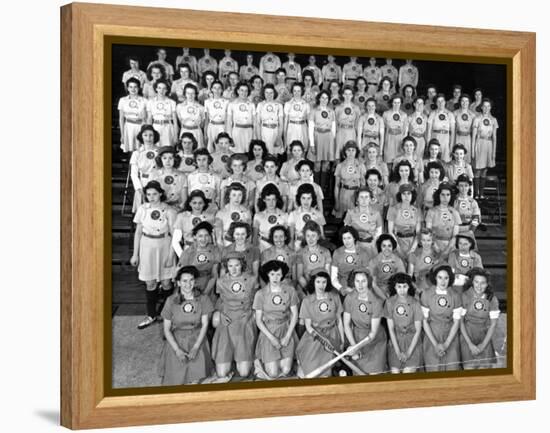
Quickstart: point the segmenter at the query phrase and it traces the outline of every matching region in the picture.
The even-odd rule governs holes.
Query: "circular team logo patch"
[[[237,293],[241,291],[242,290],[242,286],[241,283],[237,282],[234,282],[231,286],[231,290],[235,293]]]
[[[204,174],[203,174],[199,176],[199,183],[203,184],[207,184],[208,182],[208,175]]]
[[[339,99],[335,98],[332,100],[332,105],[338,105],[340,103]]]
[[[222,105],[219,101],[215,101],[213,105],[214,105],[214,108],[219,109],[223,106]]]
[[[370,72],[371,74],[375,74],[376,72],[375,68],[371,68]]]
[[[157,109],[160,110],[164,110],[164,103],[160,102],[158,102],[156,106]]]
[[[412,214],[410,210],[406,209],[402,211],[402,215],[404,219],[408,219],[412,217]]]
[[[362,313],[366,313],[368,309],[366,304],[364,303],[360,303],[359,306],[359,311]]]
[[[474,308],[476,311],[480,311],[483,310],[484,306],[483,302],[480,301],[476,301],[474,304]]]
[[[188,167],[189,166],[193,165],[194,161],[194,159],[190,157],[186,157],[188,158],[185,158],[185,163]]]
[[[286,262],[285,257],[282,255],[278,255],[276,258],[277,261]]]
[[[412,73],[412,68],[409,67],[407,70],[409,73]]]
[[[446,297],[439,297],[437,301],[437,304],[441,307],[447,307],[448,305],[448,301]]]
[[[390,273],[392,269],[392,268],[389,264],[385,264],[382,268],[383,273]]]
[[[255,167],[255,171],[259,173],[263,172],[264,170],[264,168],[260,165],[256,165]]]
[[[300,104],[294,104],[293,106],[293,110],[296,111],[301,111],[301,107],[302,108]]]
[[[184,305],[183,303],[182,309],[184,313],[188,313],[188,314],[193,312],[194,310],[194,305],[191,303],[185,303]]]
[[[250,67],[248,67],[247,70],[249,73],[252,72],[252,68]]]
[[[330,72],[333,73],[335,72],[335,68],[331,66],[329,69]]]
[[[345,261],[349,264],[353,264],[355,261],[355,259],[353,255],[347,255]]]
[[[268,106],[267,104],[266,110],[269,112],[273,112],[274,110],[274,109],[273,105],[269,104]]]
[[[467,121],[469,118],[470,117],[466,114],[462,114],[461,118],[462,118],[463,121]]]
[[[369,125],[373,125],[375,123],[375,119],[371,117],[371,118],[368,119],[368,123]]]
[[[307,223],[307,222],[311,220],[311,215],[307,214],[304,214],[302,217],[303,222]]]
[[[202,220],[200,217],[194,217],[192,220],[192,225],[195,226],[199,224]]]
[[[447,222],[451,221],[451,214],[447,212],[443,212],[441,215],[441,220],[445,222]]]
[[[425,256],[423,260],[425,264],[431,264],[433,261],[432,257],[430,256]]]
[[[165,176],[164,181],[165,184],[170,185],[174,183],[174,177],[172,176]]]
[[[130,108],[136,108],[138,107],[138,103],[136,101],[132,100],[129,103]]]
[[[457,170],[457,174],[459,174],[459,175],[463,173],[464,173],[464,168],[462,167],[458,167]]]
[[[364,103],[365,101],[365,97],[363,96],[361,96],[358,98],[360,103]]]
[[[460,263],[460,265],[464,268],[469,266],[469,261],[466,259],[462,259]]]
[[[419,118],[416,118],[416,122],[419,126],[420,125],[423,123],[423,119],[421,117],[417,117]]]
[[[272,299],[272,303],[275,305],[281,305],[283,300],[282,301],[282,297],[279,295],[275,295]]]
[[[238,212],[233,212],[231,215],[231,220],[234,221],[239,221],[240,219],[240,213]]]
[[[327,302],[323,301],[319,304],[319,310],[322,312],[327,312],[329,310],[329,306]]]
[[[359,219],[361,223],[367,223],[369,218],[367,214],[364,213],[360,215]]]
[[[383,95],[383,99],[384,101],[388,101],[389,99],[389,95]]]
[[[483,123],[485,126],[489,126],[490,125],[490,121],[488,119],[484,119],[483,122]]]
[[[347,171],[350,175],[351,174],[355,173],[355,167],[350,165],[350,166],[347,167]]]
[[[443,120],[442,121],[446,119],[446,118],[445,114],[441,114],[438,116],[439,120]]]
[[[453,107],[454,107],[455,110],[459,108],[460,108],[460,104],[458,103],[454,103]]]
[[[309,258],[309,261],[312,263],[317,263],[319,260],[319,256],[316,254],[311,254]]]
[[[208,58],[204,60],[204,63],[209,64],[210,64],[210,58],[209,60]]]
[[[222,155],[221,160],[224,164],[225,163],[227,162],[229,158],[228,155]]]
[[[207,257],[206,255],[201,253],[197,257],[197,262],[199,263],[203,263],[207,261]]]
[[[405,109],[410,110],[412,108],[412,104],[410,103],[406,103],[405,105]]]
[[[268,222],[271,224],[275,224],[277,221],[277,217],[274,215],[270,215],[268,218]]]
[[[195,108],[190,106],[190,107],[187,108],[187,112],[190,114],[195,114],[196,111]]]
[[[242,113],[243,112],[247,111],[247,106],[245,104],[241,104],[239,105],[239,109]]]
[[[147,159],[149,159],[150,160],[155,158],[155,153],[152,151],[148,151],[146,154]]]
[[[400,119],[400,115],[396,113],[393,116],[393,120],[395,121],[399,121]]]
[[[292,64],[290,65],[289,66],[290,70],[295,70],[295,66]]]
[[[430,106],[431,110],[435,110],[437,107],[438,106],[434,103],[433,102]]]
[[[406,310],[405,306],[401,305],[398,305],[395,310],[397,315],[400,316],[404,316],[406,314]]]
[[[226,61],[226,65],[227,67],[231,67],[232,66],[232,62],[230,61]]]
[[[352,66],[351,70],[352,69],[354,71],[356,71],[356,66]]]
[[[273,63],[273,59],[271,56],[267,58],[267,62],[271,63],[272,61]]]
[[[321,114],[322,117],[326,119],[327,117],[328,119],[328,112],[326,111],[322,111]]]
[[[467,203],[465,201],[461,201],[459,207],[463,210],[465,210],[467,207]]]
[[[160,217],[160,211],[156,210],[155,210],[151,212],[151,219],[154,220],[158,220]]]
[[[352,109],[350,107],[346,107],[344,111],[346,115],[350,115],[352,113]]]

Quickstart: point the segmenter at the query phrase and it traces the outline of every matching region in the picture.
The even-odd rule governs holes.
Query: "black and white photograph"
[[[111,52],[112,224],[112,389],[353,376],[416,374],[505,368],[507,364],[507,103],[507,72],[505,64],[498,64],[292,52],[245,51],[232,49],[114,44]]]

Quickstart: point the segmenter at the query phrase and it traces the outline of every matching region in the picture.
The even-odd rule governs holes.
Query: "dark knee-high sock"
[[[154,318],[157,316],[156,307],[158,299],[158,289],[153,289],[155,290],[146,290],[146,301],[147,315]]]
[[[171,287],[169,290],[165,290],[162,286],[158,289],[158,301],[157,314],[161,313],[167,298],[171,295],[173,291]]]
[[[478,197],[479,195],[479,179],[478,177],[474,177],[473,182],[473,193],[474,197]]]
[[[484,195],[484,191],[486,182],[486,177],[480,177],[479,184],[479,196]]]

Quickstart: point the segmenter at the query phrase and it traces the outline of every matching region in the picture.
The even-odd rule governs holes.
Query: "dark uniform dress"
[[[229,363],[234,360],[238,362],[253,362],[257,333],[252,307],[255,292],[254,288],[256,283],[255,277],[247,272],[238,277],[233,277],[226,275],[217,281],[216,291],[220,297],[215,308],[224,315],[215,331],[212,342],[212,357],[216,363]]]
[[[475,251],[470,251],[466,254],[461,254],[458,250],[454,250],[449,254],[448,261],[449,265],[450,265],[455,273],[455,279],[454,286],[463,286],[466,282],[467,277],[466,276],[469,271],[474,267],[483,268],[482,257]]]
[[[296,259],[297,264],[303,264],[303,273],[306,280],[308,280],[311,276],[320,271],[326,270],[326,264],[331,262],[331,255],[329,250],[319,245],[315,250],[311,250],[307,245],[297,252]]]
[[[441,291],[437,290],[434,286],[422,293],[421,298],[421,303],[424,316],[430,326],[434,337],[438,343],[442,344],[446,341],[455,320],[461,317],[462,307],[461,295],[451,288]],[[425,366],[428,371],[450,371],[459,369],[460,357],[460,346],[458,332],[443,356],[439,357],[429,338],[426,336],[423,342],[423,351]]]
[[[260,252],[259,248],[251,245],[248,245],[245,251],[241,252],[244,258],[246,265],[246,272],[252,272],[254,262],[260,262]],[[222,259],[233,253],[237,251],[235,247],[235,243],[233,243],[228,246],[223,248],[221,255]]]
[[[384,316],[383,302],[370,290],[366,300],[359,299],[358,291],[354,291],[346,296],[344,303],[344,311],[350,314],[351,318],[351,326],[354,337],[357,343],[364,339],[371,331],[372,319],[377,319]],[[387,355],[387,337],[385,329],[380,325],[377,334],[375,338],[359,349],[360,358],[356,362],[365,373],[381,373],[386,371]]]
[[[343,310],[339,295],[333,292],[328,292],[325,298],[318,300],[315,293],[308,295],[302,302],[299,315],[299,319],[311,319],[311,323],[313,328],[322,335],[329,340],[336,350],[341,348],[342,343],[337,324],[337,318],[342,315]],[[327,362],[332,359],[334,355],[325,350],[321,343],[306,331],[302,336],[296,349],[296,358],[304,373],[306,375]]]
[[[265,325],[268,329],[277,339],[281,340],[286,334],[290,325],[291,313],[290,307],[298,305],[299,299],[295,289],[287,285],[283,285],[280,292],[274,292],[267,286],[257,292],[254,298],[253,309],[262,311],[262,319]],[[296,346],[299,341],[295,332],[286,347],[282,347],[278,349],[274,347],[265,334],[259,331],[259,334],[255,352],[256,358],[261,360],[263,364],[289,358],[293,359]]]
[[[396,273],[401,272],[405,272],[404,264],[401,258],[397,254],[393,253],[388,257],[384,257],[383,253],[380,253],[370,261],[368,267],[371,274],[376,280],[376,282],[380,289],[389,295],[388,283],[390,278]]]
[[[202,316],[210,314],[213,310],[213,304],[207,296],[200,295],[190,300],[183,300],[180,305],[176,300],[180,294],[174,294],[168,298],[163,308],[161,315],[163,319],[171,321],[171,331],[179,347],[184,351],[188,353],[196,342],[202,326]],[[209,343],[205,337],[194,360],[186,359],[182,361],[176,355],[169,343],[165,341],[161,353],[159,367],[159,374],[162,379],[162,385],[180,385],[198,381],[210,375],[212,366]]]
[[[348,277],[351,272],[356,269],[363,269],[367,268],[369,260],[369,254],[367,250],[359,245],[356,244],[355,251],[347,251],[343,245],[334,251],[333,255],[332,266],[338,267],[338,282],[344,287],[348,287]]]
[[[423,322],[423,315],[420,303],[415,297],[407,296],[405,302],[401,302],[396,294],[386,301],[385,306],[385,318],[393,320],[394,326],[394,332],[401,352],[406,352],[410,346],[416,332],[415,321]],[[388,363],[391,368],[402,369],[408,367],[419,368],[422,364],[422,339],[419,339],[413,352],[404,364],[398,358],[392,342],[388,345]]]
[[[417,293],[418,294],[429,288],[431,284],[428,279],[429,274],[434,265],[439,264],[440,256],[433,247],[426,251],[420,247],[414,252],[409,254],[408,259],[408,263],[414,265],[414,274]]]
[[[199,272],[199,276],[195,281],[195,287],[203,294],[212,275],[212,270],[215,265],[220,263],[221,259],[221,255],[217,246],[213,245],[209,245],[204,249],[200,249],[194,245],[184,251],[180,257],[179,266],[195,266]],[[209,295],[211,299],[214,303],[216,299],[215,291],[213,289]]]

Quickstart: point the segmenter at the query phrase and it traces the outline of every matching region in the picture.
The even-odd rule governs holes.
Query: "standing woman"
[[[334,110],[328,106],[330,95],[325,89],[318,94],[316,99],[317,105],[310,115],[309,126],[310,155],[315,164],[314,170],[321,186],[325,189],[328,185],[330,180],[326,177],[330,175],[330,165],[336,158],[335,144],[336,126]]]
[[[149,181],[156,168],[157,145],[160,137],[157,131],[150,125],[143,125],[136,138],[141,145],[138,150],[134,151],[130,159],[130,174],[133,186],[135,192],[133,201],[132,212],[135,213],[144,200],[143,188]]]
[[[293,364],[295,350],[298,340],[295,330],[298,319],[298,309],[299,299],[295,289],[284,281],[290,269],[286,263],[275,260],[271,260],[263,265],[261,269],[262,278],[266,284],[264,288],[256,292],[253,304],[255,312],[256,325],[260,330],[255,352],[256,358],[262,363],[265,370],[270,379],[274,379],[287,376],[290,372]]]
[[[456,236],[459,231],[459,226],[461,222],[460,216],[453,206],[455,198],[453,187],[447,183],[442,183],[433,195],[434,199],[434,207],[428,210],[425,220],[427,228],[432,230],[434,234],[435,244],[436,250],[441,253],[442,258],[446,259],[451,251],[454,247],[456,240]]]
[[[353,97],[353,89],[347,85],[343,90],[344,102],[335,109],[336,129],[336,156],[339,157],[345,144],[351,140],[357,143],[357,132],[358,122],[361,115],[360,110],[352,101]],[[356,157],[359,157],[360,153],[358,150]]]
[[[227,109],[229,102],[228,100],[222,97],[222,83],[219,81],[215,81],[212,85],[212,98],[208,99],[204,102],[205,116],[205,123],[207,146],[209,152],[214,152],[214,143],[219,135],[226,132],[225,129],[227,113]]]
[[[373,96],[376,102],[376,109],[377,113],[382,114],[391,108],[393,91],[392,90],[392,82],[388,77],[384,77],[381,81],[376,92]],[[400,94],[399,96],[401,101],[402,101]]]
[[[357,57],[355,56],[350,57],[350,62],[346,63],[343,68],[342,81],[344,85],[349,86],[354,86],[355,82],[358,77],[362,76],[363,70],[362,65],[357,62]]]
[[[398,246],[397,251],[406,264],[409,256],[409,255],[415,251],[417,247],[418,235],[420,231],[422,222],[422,212],[414,205],[416,200],[416,190],[410,183],[401,185],[396,196],[397,203],[389,208],[387,216],[388,226],[388,232],[396,238]]]
[[[137,141],[137,136],[141,129],[141,125],[146,122],[147,114],[146,110],[147,106],[147,102],[145,98],[139,95],[141,86],[140,81],[136,78],[129,78],[126,83],[126,88],[128,95],[119,99],[118,105],[119,115],[119,125],[121,140],[120,148],[125,152],[131,152],[138,149],[139,145]]]
[[[473,166],[474,170],[474,198],[485,199],[484,192],[487,174],[487,168],[493,168],[496,164],[497,131],[499,127],[497,119],[491,115],[491,110],[492,104],[490,100],[485,98],[482,104],[482,114],[475,119],[473,126],[473,143],[474,141],[472,156],[474,162]]]
[[[407,114],[409,117],[415,110],[415,109],[413,105],[415,96],[415,91],[412,85],[408,84],[407,85],[403,87],[401,91],[403,98],[403,103],[402,105],[403,109]]]
[[[414,111],[409,116],[408,131],[409,135],[415,139],[417,144],[416,149],[416,153],[418,160],[423,161],[426,145],[427,116],[424,112],[424,100],[422,96],[418,96],[413,99]]]
[[[259,75],[255,75],[248,81],[251,87],[249,98],[250,101],[253,102],[256,107],[263,99],[263,86],[264,88],[263,79]]]
[[[294,243],[294,248],[297,252],[301,248],[304,238],[303,233],[303,229],[306,223],[313,221],[317,223],[321,230],[321,235],[323,235],[323,228],[326,223],[323,213],[316,208],[317,204],[317,195],[314,188],[311,184],[306,183],[299,186],[296,193],[295,202],[296,208],[289,214],[288,223],[290,231],[290,236]]]
[[[390,207],[397,203],[397,195],[401,186],[408,184],[414,184],[414,172],[413,168],[408,160],[400,160],[395,166],[392,172],[389,183],[386,189],[386,201]]]
[[[454,112],[456,128],[455,145],[462,144],[466,150],[466,161],[469,165],[471,162],[473,123],[478,114],[469,109],[470,98],[467,94],[463,94],[460,99],[460,108]]]
[[[331,81],[341,82],[342,72],[341,67],[335,63],[335,57],[331,55],[327,55],[327,63],[323,67],[321,71],[322,77],[323,86],[322,86],[324,90],[327,90]]]
[[[334,213],[337,218],[342,218],[346,212],[355,207],[355,200],[358,189],[365,185],[365,181],[366,169],[364,164],[358,159],[359,155],[359,148],[354,140],[350,140],[343,145],[341,162],[337,164],[334,174],[335,179],[334,194]]]
[[[370,56],[369,61],[369,66],[365,67],[363,71],[364,77],[366,78],[368,86],[368,92],[371,96],[375,94],[377,90],[382,79],[382,76],[380,68],[376,66],[376,58]]]
[[[157,319],[157,302],[168,296],[171,290],[171,280],[175,275],[175,258],[171,248],[171,237],[176,216],[174,209],[165,203],[165,195],[159,183],[151,180],[144,188],[146,202],[140,206],[133,220],[136,225],[134,240],[133,254],[130,260],[131,265],[138,268],[138,279],[146,283],[146,299],[147,315],[145,319],[138,324],[138,329],[143,329],[154,323]],[[160,281],[161,287],[161,292],[157,293],[157,286]]]
[[[297,275],[298,287],[305,289],[311,276],[320,271],[330,272],[331,268],[331,254],[329,250],[318,243],[322,237],[322,232],[319,224],[313,221],[307,221],[303,228],[303,239],[304,237],[303,247],[297,253],[296,261],[297,265]]]
[[[367,93],[367,81],[362,75],[355,80],[354,87],[355,92],[354,97],[354,101],[360,109],[362,114],[364,114],[367,100],[372,97]]]
[[[391,104],[392,108],[383,113],[383,118],[385,126],[385,133],[383,153],[383,159],[388,165],[388,169],[392,168],[393,160],[398,156],[403,138],[408,134],[408,116],[401,109],[402,97],[399,95],[394,95],[391,100]]]
[[[304,83],[303,96],[304,99],[310,106],[312,109],[315,105],[315,100],[317,95],[320,90],[316,83],[313,72],[311,71],[305,71],[303,74],[303,85]]]
[[[223,259],[230,256],[235,253],[242,254],[244,258],[247,270],[257,279],[259,275],[260,255],[259,249],[251,244],[252,230],[249,222],[237,221],[232,223],[231,224],[227,234],[227,238],[230,238],[232,242],[231,244],[223,248],[221,255]],[[222,276],[225,272],[222,268]]]
[[[259,74],[259,69],[253,64],[254,60],[254,57],[252,53],[247,53],[246,58],[246,65],[242,65],[239,69],[239,79],[246,82],[250,81],[252,77]]]
[[[419,72],[417,67],[413,64],[411,59],[407,59],[405,65],[401,66],[399,70],[399,74],[398,79],[399,89],[401,89],[408,84],[412,85],[416,89],[418,85],[419,77]]]
[[[209,213],[214,213],[218,208],[218,202],[222,200],[218,197],[218,192],[220,188],[220,178],[217,174],[213,173],[210,167],[213,161],[212,157],[204,147],[203,149],[197,149],[194,154],[195,163],[197,167],[195,171],[187,175],[188,191],[198,190],[203,191],[205,196],[211,203],[208,209]]]
[[[155,129],[160,135],[160,146],[174,146],[178,140],[178,128],[176,107],[176,103],[167,96],[168,90],[168,83],[162,79],[155,82],[153,86],[157,96],[147,101],[147,123],[152,124]]]
[[[211,71],[206,71],[203,76],[201,82],[201,88],[198,95],[197,99],[201,105],[205,105],[205,101],[213,97],[212,85],[217,81],[217,77],[215,73]],[[223,84],[222,86],[223,90]],[[220,94],[221,96],[221,91]]]
[[[330,94],[329,105],[332,109],[334,109],[340,105],[343,101],[343,98],[341,92],[341,84],[339,81],[335,80],[331,80],[329,84],[328,90]]]
[[[266,84],[268,83],[275,84],[275,74],[278,69],[281,68],[281,61],[278,55],[277,55],[272,52],[268,52],[260,59],[259,66],[259,74],[262,78]]]
[[[350,273],[348,279],[348,286],[353,290],[345,297],[344,304],[343,322],[345,334],[350,345],[350,347],[367,338],[366,344],[352,354],[352,358],[364,372],[370,375],[380,374],[386,372],[387,356],[387,336],[385,330],[380,324],[381,319],[384,315],[383,301],[378,298],[372,291],[372,278],[367,268],[358,268]]]
[[[398,272],[405,272],[404,264],[402,260],[396,253],[397,243],[393,236],[384,232],[377,238],[376,243],[378,255],[370,260],[368,268],[373,278],[373,286],[375,294],[380,298],[384,300],[389,298],[389,293],[388,284],[391,277]]]
[[[183,211],[177,215],[172,238],[172,246],[178,257],[180,257],[183,251],[194,245],[196,241],[194,231],[195,227],[207,221],[210,225],[214,225],[214,216],[207,211],[210,202],[206,197],[203,191],[199,190],[192,190],[185,203]],[[183,250],[180,242],[183,241]]]
[[[420,231],[419,240],[419,248],[409,254],[408,261],[408,274],[414,278],[417,290],[418,298],[422,292],[430,287],[429,275],[433,267],[441,262],[439,253],[435,250],[432,231],[423,227]]]
[[[478,115],[482,113],[483,93],[481,89],[480,88],[476,88],[473,93],[474,97],[474,101],[472,102],[470,106],[470,110]]]
[[[466,147],[462,144],[456,144],[452,150],[452,160],[446,167],[446,174],[449,182],[456,184],[457,180],[459,176],[464,175],[468,176],[469,179],[473,178],[473,173],[472,166],[466,161],[467,151]]]
[[[216,366],[216,373],[219,378],[228,378],[232,376],[231,367],[234,361],[239,375],[244,378],[249,376],[254,359],[257,333],[252,307],[253,302],[256,291],[256,277],[247,272],[246,263],[242,254],[233,252],[222,260],[222,265],[225,271],[224,275],[217,280],[216,291],[220,298],[216,306],[216,310],[213,315],[213,325],[216,329],[212,341],[212,356]]]
[[[230,49],[224,49],[224,57],[220,60],[218,69],[219,77],[220,81],[227,85],[228,75],[233,71],[238,77],[238,73],[239,67],[237,61],[232,58],[232,53]]]
[[[178,211],[182,210],[187,199],[188,187],[186,174],[181,171],[177,168],[180,166],[181,160],[174,147],[166,146],[159,149],[156,159],[157,169],[152,175],[152,180],[158,181],[165,194],[166,200],[166,204],[170,205]]]
[[[227,171],[231,174],[221,182],[220,189],[220,196],[221,198],[225,197],[228,186],[234,183],[239,183],[245,188],[246,200],[245,205],[247,205],[250,210],[254,209],[255,189],[255,183],[245,174],[247,170],[247,156],[244,154],[232,154],[228,160],[227,165]]]
[[[437,109],[431,112],[428,119],[427,138],[428,142],[433,138],[437,139],[441,147],[441,159],[447,164],[451,159],[451,145],[454,141],[455,133],[455,118],[453,114],[445,108],[445,94],[438,94],[436,98]]]
[[[423,319],[423,315],[420,303],[415,297],[415,289],[411,277],[404,273],[398,273],[391,278],[389,284],[390,296],[385,305],[385,311],[391,343],[388,347],[388,364],[393,374],[404,373],[415,373],[422,365],[422,342],[421,338]]]
[[[379,155],[381,149],[374,142],[370,142],[363,148],[364,152],[363,151],[364,164],[367,171],[373,169],[377,170],[381,175],[382,179],[380,184],[384,186],[388,184],[389,180],[388,166],[384,163],[382,159]]]
[[[280,225],[276,225],[270,229],[268,240],[269,238],[270,247],[261,252],[260,261],[262,265],[272,260],[283,262],[289,267],[289,272],[284,279],[285,279],[294,284],[296,280],[296,253],[289,245],[291,239],[288,227]]]
[[[256,109],[256,130],[261,141],[265,142],[268,152],[276,156],[284,152],[282,137],[284,126],[283,120],[284,112],[282,104],[274,100],[277,96],[274,86],[268,83],[262,90],[262,97],[263,101],[258,103]]]
[[[148,67],[146,75],[147,75],[147,80],[143,86],[143,96],[148,99],[155,98],[156,94],[154,87],[155,82],[159,80],[163,80],[169,83],[170,80],[166,73],[166,70],[161,64],[155,63]]]
[[[205,112],[204,107],[197,102],[196,99],[198,92],[197,87],[192,84],[186,84],[183,90],[184,98],[183,102],[177,105],[176,109],[178,118],[181,125],[180,136],[185,132],[189,132],[193,134],[198,144],[198,148],[205,148],[203,128],[205,119]]]
[[[370,96],[365,103],[366,109],[365,113],[359,118],[357,129],[358,127],[357,135],[361,140],[361,149],[363,152],[368,144],[373,143],[378,147],[378,155],[381,155],[384,146],[385,126],[383,118],[376,113],[376,100]]]
[[[235,182],[229,185],[225,190],[223,198],[223,207],[216,214],[216,228],[217,232],[216,237],[218,244],[222,247],[230,245],[233,240],[229,233],[230,226],[236,222],[242,222],[251,223],[251,214],[249,208],[244,205],[246,202],[246,190],[242,184]]]
[[[300,180],[300,175],[296,168],[297,164],[304,159],[304,147],[301,141],[295,140],[290,143],[289,149],[290,153],[290,159],[284,162],[280,171],[280,176],[281,180],[288,182],[290,186],[294,185]]]
[[[500,313],[498,300],[494,294],[490,282],[490,275],[485,269],[475,268],[468,273],[469,282],[462,295],[462,320],[460,326],[460,345],[464,370],[492,368],[497,362],[492,341]]]
[[[311,108],[310,105],[303,97],[304,86],[299,83],[294,83],[291,88],[292,98],[284,104],[284,124],[283,137],[286,150],[294,140],[299,140],[302,144],[306,153],[309,149],[308,122],[310,115]]]
[[[233,138],[235,145],[235,152],[240,153],[244,153],[248,150],[250,142],[255,135],[254,124],[254,120],[256,111],[253,103],[248,100],[249,89],[248,84],[244,82],[240,82],[236,87],[235,95],[238,97],[235,100],[229,103],[227,112],[226,125],[226,130]]]
[[[136,56],[132,56],[128,58],[128,64],[130,69],[125,71],[122,76],[122,82],[126,87],[126,83],[129,78],[137,78],[140,82],[140,87],[144,87],[143,86],[147,80],[147,74],[139,68],[139,60]]]
[[[210,55],[210,49],[208,48],[203,49],[204,55],[198,61],[197,67],[199,76],[198,78],[202,78],[203,74],[207,71],[211,71],[216,75],[218,71],[218,64],[215,58]]]
[[[456,180],[456,185],[458,189],[458,194],[454,203],[454,207],[458,212],[461,218],[461,223],[459,229],[459,233],[469,231],[475,231],[481,221],[481,214],[479,206],[477,202],[469,193],[470,187],[472,183],[471,178],[464,174],[461,174]]]
[[[206,339],[208,329],[209,317],[214,309],[209,297],[196,290],[196,279],[200,274],[194,266],[183,266],[176,275],[177,292],[168,298],[161,313],[165,340],[160,358],[159,372],[162,379],[162,385],[172,385],[195,384],[209,376],[212,367],[209,343]]]
[[[460,369],[460,344],[458,334],[462,312],[462,300],[460,294],[452,288],[454,281],[454,274],[450,266],[445,263],[434,268],[430,275],[431,287],[423,292],[420,300],[424,316],[423,327],[425,334],[423,342],[423,353],[426,372],[441,371],[451,371]]]
[[[253,224],[253,244],[259,246],[261,252],[272,246],[269,240],[269,234],[272,227],[279,225],[288,226],[288,214],[282,211],[283,205],[283,200],[279,190],[273,183],[268,183],[261,191],[258,200],[257,208],[259,212],[254,215]]]
[[[310,277],[306,287],[307,296],[302,302],[300,309],[299,318],[304,320],[306,331],[302,336],[296,349],[296,356],[298,364],[298,377],[302,378],[314,370],[332,359],[334,355],[326,351],[321,343],[313,337],[314,330],[329,340],[337,350],[342,350],[344,343],[344,329],[342,321],[343,310],[339,294],[334,292],[329,275],[326,271],[320,271]],[[330,377],[330,368],[322,373],[321,377]]]
[[[261,179],[265,175],[264,164],[264,159],[268,154],[266,143],[261,140],[254,139],[249,142],[247,157],[248,155],[248,161],[246,170],[247,176],[255,185],[257,181]]]

